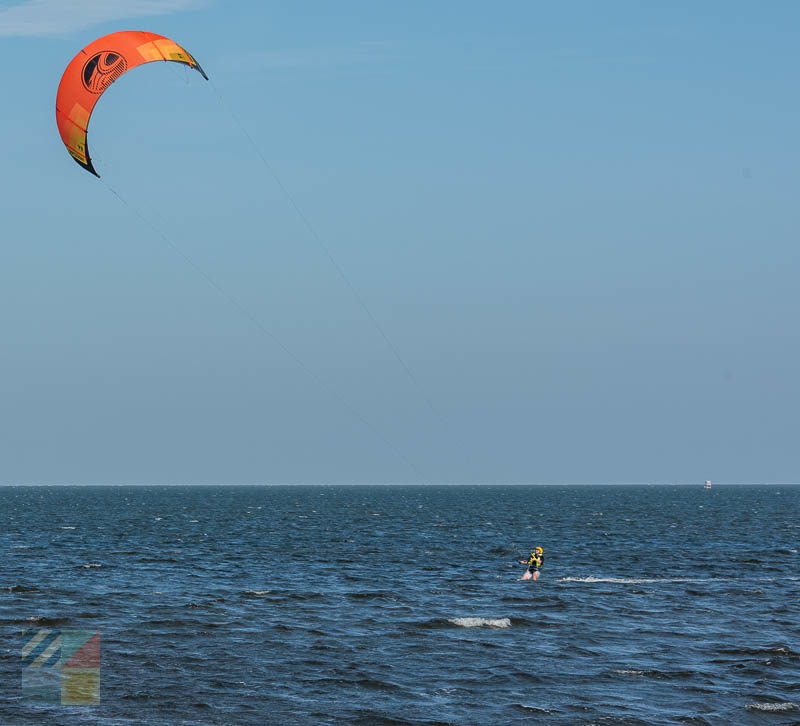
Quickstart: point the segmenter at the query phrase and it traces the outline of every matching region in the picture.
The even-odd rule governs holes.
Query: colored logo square
[[[21,680],[23,700],[30,702],[67,705],[92,705],[100,703],[100,634],[94,631],[58,630],[43,628],[26,630],[23,634],[20,654],[22,667]]]
[[[95,705],[100,703],[100,690],[99,686],[100,668],[61,668],[61,705]]]
[[[21,680],[22,696],[24,701],[32,703],[57,704],[61,703],[61,676],[60,669],[56,668],[30,667],[32,668],[23,668]]]

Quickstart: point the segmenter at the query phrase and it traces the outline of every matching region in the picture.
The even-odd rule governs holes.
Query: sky
[[[0,484],[517,483],[797,482],[800,348],[798,286],[800,5],[790,2],[550,3],[510,0],[499,5],[469,0],[406,3],[218,0],[0,0],[0,81],[5,91],[0,124]],[[56,131],[53,99],[64,67],[81,48],[102,34],[133,29],[157,32],[187,47],[212,79],[177,64],[152,63],[124,74],[100,99],[90,124],[89,143],[100,181],[71,161]]]

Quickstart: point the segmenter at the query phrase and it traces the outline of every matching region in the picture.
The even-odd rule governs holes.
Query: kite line
[[[212,79],[208,79],[221,104],[228,112],[236,125],[247,140],[312,238],[327,259],[386,345],[424,402],[441,423],[446,423],[445,419],[435,406],[416,376],[367,303],[347,274],[306,214],[297,202],[231,106],[227,102]]]
[[[181,258],[212,288],[251,323],[260,333],[271,341],[309,377],[323,390],[329,394],[403,462],[420,478],[425,479],[423,474],[410,458],[386,437],[377,426],[368,419],[341,394],[330,386],[277,336],[247,307],[198,264],[181,248],[139,210],[131,204],[102,178],[101,182],[112,195],[137,218],[154,232],[168,248]]]
[[[99,177],[90,154],[87,134],[92,113],[100,97],[118,78],[132,68],[153,62],[177,63],[197,72],[208,81],[208,75],[189,51],[171,39],[155,33],[140,31],[120,31],[103,36],[86,45],[68,64],[61,78],[56,97],[56,121],[61,138],[70,156],[86,171]],[[335,398],[419,476],[419,471],[412,461],[374,425],[340,394],[334,390],[297,355],[290,350],[255,314],[196,263],[156,225],[103,180],[104,185],[133,215],[137,217],[223,297],[290,358],[319,386]],[[404,359],[333,255],[237,116],[217,91],[220,100],[250,143],[309,232],[325,254],[432,411],[441,418]]]

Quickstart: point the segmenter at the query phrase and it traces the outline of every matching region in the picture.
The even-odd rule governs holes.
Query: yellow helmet
[[[536,547],[535,550],[536,553],[543,553],[543,548],[541,547]]]

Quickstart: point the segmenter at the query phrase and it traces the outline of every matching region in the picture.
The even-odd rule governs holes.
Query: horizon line
[[[507,482],[503,483],[413,482],[327,483],[321,482],[233,483],[121,483],[0,483],[0,488],[35,488],[48,487],[87,488],[92,487],[139,488],[156,487],[160,488],[181,487],[227,487],[231,488],[258,487],[510,487],[543,486],[581,487],[592,486],[689,487],[705,488],[702,481],[656,482],[647,482],[623,481],[617,482],[600,481],[596,482]],[[715,484],[710,488],[741,486],[800,486],[800,482],[742,481],[731,481]]]

